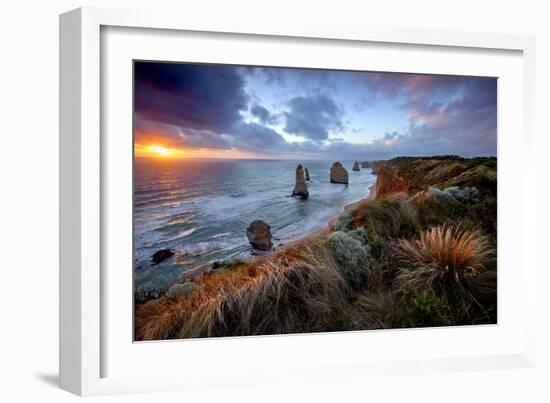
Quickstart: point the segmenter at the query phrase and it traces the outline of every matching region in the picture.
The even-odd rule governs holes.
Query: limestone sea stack
[[[310,177],[309,173],[308,168],[304,168],[305,170],[305,179],[306,181],[310,181]]]
[[[293,191],[292,195],[303,199],[307,199],[309,195],[307,187],[305,180],[304,171],[304,169],[300,163],[297,167],[296,172],[296,176],[295,187]]]
[[[365,161],[361,163],[361,167],[364,168],[370,168],[370,163],[367,161]]]
[[[271,241],[272,237],[271,233],[270,226],[264,222],[260,220],[254,220],[247,229],[247,237],[249,241],[253,248],[265,251],[271,250],[273,246]]]
[[[348,171],[344,168],[340,162],[335,162],[332,166],[330,170],[330,179],[331,183],[349,184]]]
[[[358,161],[355,161],[355,162],[352,169],[354,171],[360,171],[360,167]]]

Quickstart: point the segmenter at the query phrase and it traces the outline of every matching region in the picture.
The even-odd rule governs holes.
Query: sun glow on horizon
[[[217,149],[201,148],[187,149],[176,147],[171,147],[167,145],[160,145],[163,144],[159,142],[151,143],[136,143],[134,145],[134,157],[139,158],[166,159],[189,159],[198,158],[231,159],[261,159],[263,156],[237,149]]]
[[[157,156],[167,157],[172,155],[173,154],[173,150],[164,147],[159,145],[150,145],[147,149],[154,154],[159,155]]]

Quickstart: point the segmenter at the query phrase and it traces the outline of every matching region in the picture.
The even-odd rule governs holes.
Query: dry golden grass
[[[439,279],[446,279],[452,282],[461,282],[465,279],[476,276],[484,269],[487,262],[494,252],[487,238],[478,232],[451,226],[444,225],[435,227],[421,233],[420,238],[412,241],[404,239],[398,241],[396,248],[402,262],[407,263],[398,276],[399,281],[413,288],[429,287]]]
[[[358,329],[385,329],[401,327],[403,320],[404,312],[399,304],[398,297],[391,291],[375,292],[362,296],[355,305],[353,311],[353,315],[354,327]]]
[[[494,258],[495,252],[488,238],[483,235],[478,231],[469,230],[459,226],[442,225],[422,232],[419,239],[415,240],[402,239],[397,242],[395,250],[399,259],[399,270],[396,279],[401,289],[432,290],[437,294],[448,307],[453,316],[452,322],[460,322],[459,318],[470,314],[472,306],[484,309],[481,300],[490,299],[496,294],[496,272],[486,269]]]
[[[197,279],[200,288],[174,301],[163,298],[151,303],[136,307],[136,340],[149,340],[219,336],[290,333],[322,330],[332,309],[343,301],[346,295],[347,285],[337,265],[324,244],[324,240],[320,238],[290,247],[281,252],[253,262],[243,264],[229,271],[206,274]]]
[[[418,232],[418,221],[416,209],[413,205],[407,202],[408,196],[404,193],[396,193],[389,195],[383,196],[359,206],[355,210],[351,222],[351,227],[353,229],[362,227],[371,229],[382,239],[401,236],[409,236]]]

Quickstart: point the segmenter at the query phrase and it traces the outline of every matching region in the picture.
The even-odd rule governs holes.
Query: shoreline
[[[354,209],[357,207],[370,202],[376,198],[376,180],[369,188],[369,194],[365,197],[352,203],[345,205],[342,211],[328,221],[325,226],[306,235],[289,241],[269,251],[265,252],[253,250],[256,254],[242,260],[245,261],[253,261],[257,259],[264,258],[279,253],[283,252],[289,248],[294,246],[299,243],[319,237],[331,233],[336,222],[343,212],[349,209]],[[182,272],[179,277],[178,282],[183,282],[190,281],[202,274],[213,272],[213,263],[204,264],[195,268]],[[223,263],[229,261],[231,259],[220,261]]]
[[[377,185],[368,182],[354,192],[348,203],[324,203],[331,212],[317,216],[317,227],[298,225],[295,234],[304,236],[254,258],[248,253],[238,260],[220,259],[218,263],[195,270],[191,283],[179,286],[157,295],[146,296],[134,305],[134,332],[136,340],[153,340],[326,332],[493,324],[497,322],[497,204],[496,161],[489,159],[471,159],[458,166],[455,159],[425,160],[410,157],[386,163],[394,169],[382,170],[375,178]],[[428,201],[392,196],[413,188],[414,195],[431,186],[448,192],[463,208],[450,210],[447,197],[433,197]],[[471,264],[479,264],[478,281],[456,282],[456,273],[471,273]],[[455,273],[448,273],[447,267],[451,259],[455,264]],[[469,286],[468,293],[456,293],[457,287]],[[397,259],[403,263],[402,271],[394,269]],[[336,223],[330,217],[339,213],[340,217]],[[428,242],[417,242],[423,236]],[[401,276],[405,269],[408,277]]]
[[[365,197],[354,202],[344,205],[343,209],[335,216],[329,219],[325,226],[314,231],[306,235],[291,240],[277,248],[275,248],[270,251],[262,253],[258,253],[258,255],[252,257],[253,259],[266,256],[283,251],[288,247],[294,246],[298,243],[332,232],[334,225],[343,212],[349,209],[353,209],[361,205],[368,203],[376,198],[375,185],[376,187],[376,182],[369,187],[369,194]]]

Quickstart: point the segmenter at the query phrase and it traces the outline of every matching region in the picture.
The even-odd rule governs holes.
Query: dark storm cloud
[[[372,97],[391,97],[404,96],[411,99],[420,98],[424,98],[427,96],[435,97],[451,93],[463,84],[465,77],[460,76],[438,75],[399,73],[392,73],[366,72],[364,73],[358,73],[356,77],[358,82],[366,84],[368,94]]]
[[[400,135],[391,139],[386,136],[373,142],[370,148],[389,156],[409,155],[459,154],[464,156],[485,155],[496,155],[497,99],[497,80],[493,78],[433,75],[376,73],[358,77],[366,83],[372,96],[380,98],[387,97],[396,97],[402,100],[401,108],[409,115],[409,127]]]
[[[249,98],[244,89],[245,82],[238,68],[222,66],[137,62],[135,66],[135,81],[136,141],[145,141],[152,138],[165,144],[177,147],[226,149],[235,148],[250,151],[264,151],[285,149],[286,143],[282,136],[273,130],[261,124],[243,122],[240,112],[248,109]],[[266,109],[257,104],[251,112],[258,117],[262,123],[272,123],[277,119]]]
[[[135,142],[140,143],[159,143],[166,146],[172,147],[195,148],[232,149],[231,138],[226,135],[221,135],[208,130],[199,130],[188,128],[182,128],[177,126],[148,121],[136,120]]]
[[[233,136],[233,146],[237,148],[249,151],[264,152],[279,152],[291,150],[292,146],[286,142],[280,134],[274,130],[263,125],[255,123],[242,123],[235,128],[234,132],[239,134]]]
[[[154,140],[173,147],[216,149],[238,149],[267,155],[306,156],[314,158],[367,159],[383,159],[401,155],[459,154],[464,156],[496,155],[497,79],[411,74],[332,72],[310,70],[261,68],[143,62],[135,62],[135,112],[136,142],[148,143]],[[337,133],[345,138],[347,126],[353,132],[354,121],[361,112],[345,110],[347,94],[355,94],[363,90],[367,99],[362,110],[377,106],[382,118],[387,114],[400,117],[402,125],[398,131],[390,130],[378,138],[359,144],[329,137],[329,133]],[[262,99],[253,96],[254,88],[247,90],[247,79],[262,76],[262,91],[271,90],[278,93],[280,105],[273,104],[274,109],[286,112],[274,114],[262,104]],[[295,144],[285,141],[282,130],[286,133],[302,137],[304,141]],[[253,122],[245,121],[243,117],[248,112],[255,118]],[[280,90],[286,88],[282,99]],[[330,75],[333,84],[327,83]],[[369,126],[369,121],[361,123]]]
[[[276,152],[288,151],[290,146],[285,141],[281,135],[274,130],[263,125],[255,123],[243,123],[241,122],[230,131],[234,134],[219,134],[206,131],[197,131],[188,129],[179,135],[179,146],[194,148],[204,148],[227,149],[235,148],[241,150],[255,152],[259,152],[263,150],[278,151]]]
[[[431,153],[455,153],[467,156],[480,155],[496,155],[497,101],[497,83],[496,79],[485,78],[465,79],[457,92],[449,94],[446,101],[432,101],[428,92],[424,97],[419,96],[407,103],[405,108],[411,116],[409,130],[410,139],[409,144],[413,150],[421,145]],[[412,144],[413,139],[417,144]]]
[[[341,129],[343,126],[342,120],[343,116],[343,112],[339,106],[332,99],[325,95],[316,95],[307,97],[300,96],[290,99],[288,103],[291,110],[284,113],[286,120],[285,132],[297,135],[315,141],[324,140],[328,139],[329,131],[335,129]]]
[[[403,87],[394,95],[403,97],[402,109],[409,115],[409,126],[402,131],[392,131],[366,144],[354,144],[338,139],[333,139],[322,146],[318,152],[340,158],[355,159],[386,159],[402,155],[415,156],[455,154],[467,157],[483,155],[496,155],[497,137],[497,80],[491,78],[437,77],[410,77],[408,82],[403,81]],[[395,87],[391,86],[383,91],[394,91]]]
[[[434,81],[423,79],[417,82],[402,106],[410,116],[408,128],[400,132],[386,132],[383,136],[368,144],[351,146],[344,142],[332,143],[327,146],[327,152],[345,154],[358,159],[362,155],[367,155],[369,159],[385,159],[403,155],[416,156],[455,154],[467,157],[486,155],[496,155],[497,137],[497,80],[488,78],[475,78],[463,79],[458,86],[450,80],[442,80],[445,84],[441,86],[435,85]]]
[[[261,124],[240,122],[230,129],[227,134],[216,133],[208,130],[199,130],[187,128],[181,128],[177,126],[141,121],[136,126],[135,139],[137,143],[146,143],[150,142],[162,144],[166,146],[195,149],[214,149],[221,150],[236,149],[254,152],[287,152],[293,150],[293,146],[285,141],[279,133],[272,129]]]
[[[254,104],[256,105],[253,105],[250,111],[252,115],[258,118],[262,124],[275,124],[277,123],[279,119],[277,115],[273,114],[264,107],[258,104]]]
[[[222,132],[241,120],[240,111],[248,108],[248,97],[244,89],[244,78],[238,73],[237,68],[225,66],[140,62],[135,62],[135,108],[137,117],[146,120],[160,122],[198,130],[210,130],[216,132]]]

